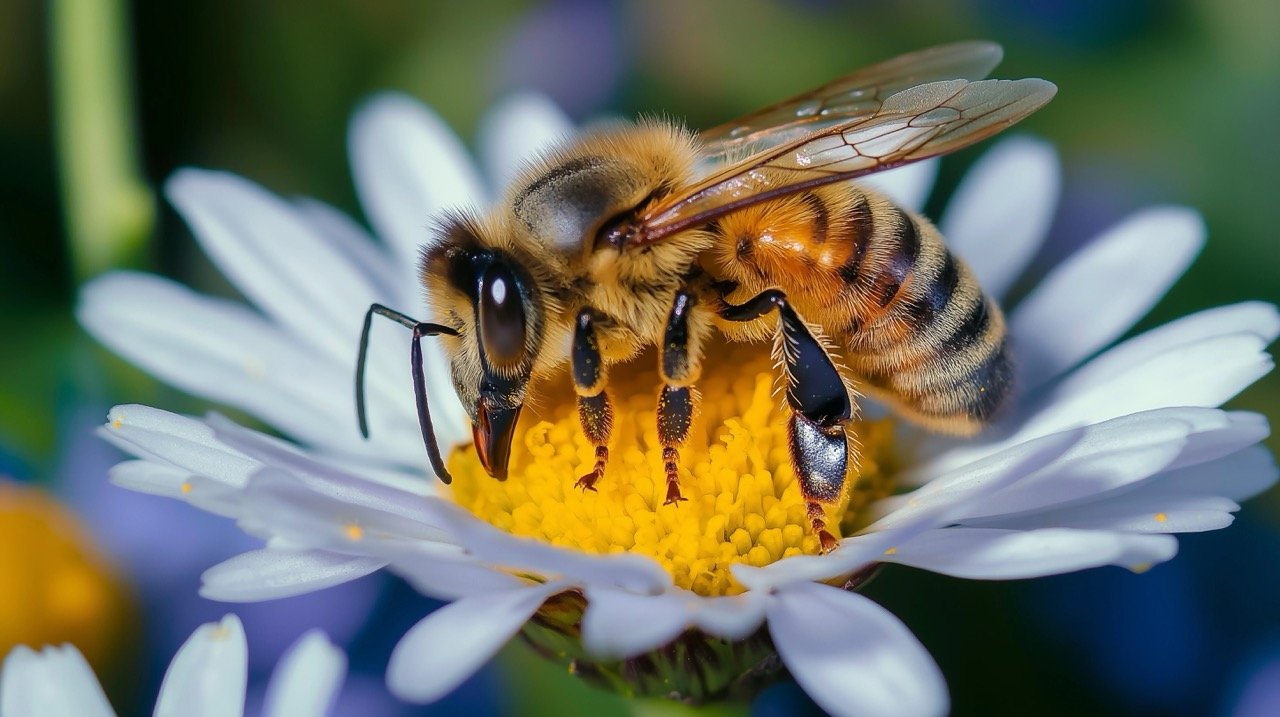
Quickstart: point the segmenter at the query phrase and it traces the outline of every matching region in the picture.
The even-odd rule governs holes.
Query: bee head
[[[452,383],[472,421],[475,446],[482,465],[491,476],[505,480],[512,438],[527,392],[528,383],[541,343],[543,316],[542,303],[537,286],[525,265],[515,254],[482,242],[474,222],[457,216],[446,221],[441,230],[442,239],[423,253],[421,273],[439,323],[458,329],[459,336],[443,341],[449,355]]]

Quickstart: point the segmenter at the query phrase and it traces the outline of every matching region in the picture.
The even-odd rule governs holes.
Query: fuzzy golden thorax
[[[525,401],[530,378],[553,378],[567,361],[575,313],[587,306],[602,315],[601,347],[607,361],[624,360],[659,338],[674,295],[710,238],[702,232],[690,232],[658,246],[623,250],[597,246],[596,236],[608,222],[630,215],[641,206],[692,181],[697,150],[691,133],[671,124],[647,121],[612,126],[584,135],[530,163],[508,189],[500,203],[487,214],[455,213],[446,217],[437,230],[435,240],[424,249],[420,274],[435,321],[458,330],[459,336],[444,338],[456,390],[475,421],[477,405],[483,396],[498,405],[514,406]],[[493,362],[479,326],[482,303],[480,277],[495,263],[509,270],[517,285],[524,325],[522,352],[507,362]]]

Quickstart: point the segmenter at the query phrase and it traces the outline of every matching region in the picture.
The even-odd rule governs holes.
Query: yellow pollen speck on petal
[[[261,381],[267,378],[267,371],[265,363],[259,359],[255,358],[246,359],[243,366],[246,376],[256,381]]]
[[[719,344],[711,346],[698,386],[700,407],[679,455],[679,486],[685,502],[665,506],[666,485],[661,446],[656,433],[656,406],[660,383],[652,353],[611,369],[607,388],[615,411],[607,470],[591,492],[573,486],[594,464],[594,448],[582,434],[574,394],[565,375],[562,384],[535,386],[513,440],[508,480],[499,482],[486,475],[470,445],[454,451],[449,460],[452,499],[476,516],[512,534],[594,554],[629,552],[645,555],[661,563],[678,586],[703,595],[737,594],[744,589],[731,577],[731,564],[762,566],[793,555],[819,553],[820,543],[813,533],[789,457],[786,401],[774,391],[779,379],[766,344]],[[864,507],[891,491],[893,427],[886,421],[852,424],[851,446],[858,446],[857,467],[851,469],[840,499],[826,507],[826,526],[838,538],[867,524]]]
[[[345,536],[350,540],[354,542],[359,541],[364,537],[364,529],[358,524],[354,522],[348,522],[343,528]]]
[[[121,428],[123,424],[123,421],[121,417],[116,417],[111,423],[112,427],[117,430]]]
[[[1167,521],[1168,517],[1164,512],[1160,512],[1154,515],[1155,521],[1159,523],[1163,523]]]
[[[1132,565],[1129,568],[1133,573],[1138,574],[1144,573],[1151,569],[1153,563],[1147,562]]]
[[[189,481],[184,481],[180,487],[181,492],[185,495],[191,494],[193,487]]]
[[[890,547],[884,551],[884,554],[889,556],[894,555],[899,551],[896,547]]]

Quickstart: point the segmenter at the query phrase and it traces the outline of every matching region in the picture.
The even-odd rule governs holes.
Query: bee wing
[[[628,228],[627,243],[649,244],[676,232],[704,225],[732,211],[814,187],[850,179],[957,150],[1003,130],[1047,103],[1056,92],[1056,86],[1040,78],[1014,80],[950,81],[929,83],[907,89],[886,99],[876,114],[852,119],[750,157],[716,173],[682,192],[663,198],[644,209]]]
[[[979,80],[985,78],[1002,58],[1001,46],[988,42],[966,42],[939,46],[899,56],[857,71],[812,90],[700,133],[703,161],[712,164],[722,162],[728,157],[752,150],[756,152],[810,135],[822,129],[879,112],[885,100],[898,92],[919,85],[941,80],[960,79]]]

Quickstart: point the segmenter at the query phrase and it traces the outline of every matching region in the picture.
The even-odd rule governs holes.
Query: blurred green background
[[[1182,203],[1204,212],[1210,239],[1200,259],[1139,329],[1197,309],[1247,299],[1280,302],[1280,145],[1275,128],[1280,112],[1280,3],[1237,0],[1035,2],[960,0],[902,3],[799,0],[589,2],[585,0],[422,3],[405,0],[220,1],[10,0],[0,4],[0,403],[0,472],[43,481],[54,475],[67,441],[60,432],[72,407],[135,400],[198,413],[208,406],[155,384],[93,344],[70,317],[78,283],[105,267],[127,265],[166,273],[212,293],[233,293],[197,250],[177,216],[152,192],[183,164],[224,168],[247,176],[279,193],[316,196],[359,216],[344,149],[348,116],[361,99],[384,88],[408,92],[432,106],[469,141],[485,108],[515,88],[546,91],[578,121],[602,114],[661,113],[706,127],[879,59],[944,42],[985,37],[1005,45],[1001,77],[1042,76],[1059,84],[1059,97],[1020,127],[1055,143],[1063,159],[1065,192],[1053,236],[1036,263],[1041,271],[1129,212],[1151,203]],[[968,583],[892,569],[870,589],[915,630],[948,675],[958,714],[1228,711],[1241,676],[1279,644],[1280,616],[1265,610],[1233,615],[1220,595],[1274,596],[1280,501],[1274,492],[1246,506],[1243,520],[1224,534],[1185,537],[1183,557],[1149,575],[1059,578],[1015,584]],[[1131,660],[1151,666],[1142,677],[1103,675],[1085,634],[1123,599],[1160,601],[1173,574],[1192,596],[1187,612],[1147,626],[1151,653],[1133,652]],[[549,711],[580,689],[516,654],[506,663],[513,705]],[[1182,629],[1242,636],[1215,642],[1212,670],[1197,663],[1169,665],[1156,654],[1200,645]],[[1275,417],[1280,378],[1273,373],[1231,404]],[[981,146],[945,160],[930,209],[935,213]],[[756,711],[815,709],[786,687]],[[121,240],[122,250],[98,254],[70,248],[68,238]],[[65,69],[86,61],[101,74],[82,77]],[[1179,669],[1195,675],[1197,688],[1188,693]],[[117,62],[124,86],[109,83]],[[118,54],[109,44],[117,22]]]

